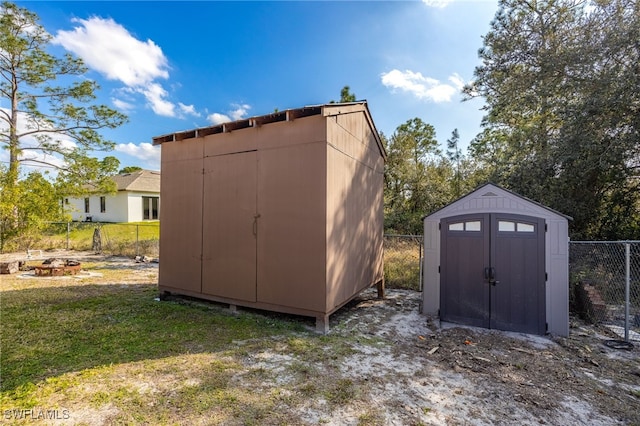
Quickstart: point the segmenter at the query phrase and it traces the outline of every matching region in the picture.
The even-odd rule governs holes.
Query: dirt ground
[[[368,424],[361,406],[366,405],[376,413],[374,424],[399,425],[425,424],[436,425],[487,425],[500,424],[539,425],[585,425],[640,424],[640,341],[631,349],[618,349],[607,346],[606,342],[619,338],[608,329],[587,325],[572,317],[570,337],[534,336],[446,324],[419,314],[421,294],[413,291],[388,289],[385,300],[376,299],[376,289],[368,289],[331,317],[329,337],[347,338],[351,349],[338,357],[332,357],[330,346],[323,360],[298,359],[295,353],[280,353],[273,344],[261,350],[248,352],[242,361],[247,371],[258,369],[272,372],[277,379],[274,383],[264,383],[266,389],[282,385],[293,379],[293,367],[304,362],[313,362],[315,371],[323,371],[334,380],[359,384],[353,402],[331,407],[324,400],[310,400],[286,408],[299,424],[353,425]],[[135,273],[138,264],[128,259],[110,258],[114,263]],[[253,342],[236,342],[238,346],[254,347]],[[100,256],[85,254],[95,260]],[[313,328],[313,321],[309,319],[309,328]]]
[[[572,318],[570,337],[536,336],[444,324],[432,319],[428,320],[418,313],[420,293],[390,289],[384,301],[375,299],[375,292],[371,290],[362,293],[356,301],[335,315],[334,333],[358,334],[378,336],[393,341],[393,349],[376,351],[366,350],[344,363],[344,373],[351,376],[367,375],[371,376],[371,392],[378,395],[378,402],[384,404],[390,424],[411,424],[418,404],[426,414],[427,424],[518,424],[589,425],[640,424],[640,341],[630,350],[612,349],[604,343],[619,338],[608,330],[586,325]]]

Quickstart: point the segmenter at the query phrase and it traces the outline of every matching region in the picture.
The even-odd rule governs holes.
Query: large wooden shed
[[[445,207],[424,218],[423,313],[430,315],[439,315],[441,320],[481,327],[535,334],[550,333],[567,337],[569,331],[568,238],[568,217],[540,204],[493,184],[486,184]]]
[[[163,207],[161,219],[159,289],[161,294],[174,293],[242,306],[315,317],[319,331],[328,330],[328,317],[364,289],[376,284],[383,289],[383,171],[386,154],[365,101],[350,103],[338,103],[298,108],[209,127],[154,137],[153,142],[161,145],[161,193]]]

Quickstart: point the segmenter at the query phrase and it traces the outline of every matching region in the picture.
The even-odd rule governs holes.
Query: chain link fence
[[[128,223],[71,222],[49,222],[37,235],[25,236],[14,241],[15,247],[10,247],[14,251],[43,250],[42,251],[61,249],[80,251],[94,251],[130,257],[138,256],[159,257],[159,222],[152,222],[148,224]]]
[[[15,240],[10,249],[14,251],[43,250],[43,251],[60,249],[80,251],[97,251],[114,255],[159,257],[159,222],[153,222],[146,224],[79,222],[51,222],[35,236]],[[422,235],[402,235],[384,234],[384,263],[385,283],[387,287],[421,291],[422,285],[421,272],[423,239]],[[99,247],[96,247],[96,231],[99,235]]]
[[[570,246],[570,299],[572,312],[591,322],[606,325],[627,339],[640,341],[640,241],[604,242],[571,241]],[[72,222],[48,224],[37,237],[31,237],[18,241],[17,251],[62,249],[81,251],[96,251],[95,238],[99,234],[99,251],[114,255],[159,257],[159,222],[145,224]],[[422,291],[422,262],[423,236],[384,234],[384,270],[386,287]]]
[[[404,235],[384,234],[384,267],[385,285],[389,288],[397,288],[421,291],[422,287],[422,280],[421,261],[422,255],[423,239],[423,235]]]
[[[640,241],[599,242],[593,241],[572,241],[570,245],[570,294],[572,311],[588,321],[607,326],[626,340],[640,340]]]

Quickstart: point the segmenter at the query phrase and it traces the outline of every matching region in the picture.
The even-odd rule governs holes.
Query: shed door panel
[[[482,327],[489,327],[489,316],[490,288],[485,284],[483,274],[484,268],[489,262],[489,233],[485,231],[489,224],[489,215],[477,215],[473,216],[460,216],[444,219],[441,224],[442,257],[441,262],[441,316],[442,320]]]
[[[257,182],[257,157],[255,151],[225,155],[205,158],[203,221],[203,269],[202,292],[211,295],[256,302],[256,237],[255,233]]]
[[[165,259],[159,267],[159,285],[196,293],[201,293],[201,282],[202,200],[200,196],[202,192],[202,144],[193,143],[184,145],[167,144],[163,147],[162,174],[161,178],[162,192],[162,215],[160,225],[160,256]],[[181,155],[185,156],[190,154],[193,158],[175,158]]]
[[[326,177],[326,143],[320,142],[277,149],[267,149],[259,151],[258,171],[259,175],[259,197],[258,202],[260,217],[258,221],[258,302],[321,312],[326,312]]]
[[[441,320],[504,330],[541,334],[546,332],[545,290],[545,236],[544,219],[525,216],[494,213],[451,217],[441,220]]]
[[[491,290],[491,328],[538,334],[544,334],[546,330],[545,293],[544,219],[515,215],[505,215],[493,214],[492,219],[492,228],[491,262],[495,270],[495,283]]]

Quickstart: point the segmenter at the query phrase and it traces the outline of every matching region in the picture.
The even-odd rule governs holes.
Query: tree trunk
[[[98,253],[102,251],[101,237],[100,228],[96,228],[94,229],[93,240],[92,251]]]

